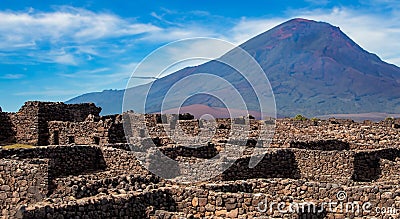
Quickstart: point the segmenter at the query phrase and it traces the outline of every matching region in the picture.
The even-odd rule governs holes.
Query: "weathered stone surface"
[[[196,198],[195,196],[192,200],[192,205],[193,207],[197,207],[199,204],[197,196]]]

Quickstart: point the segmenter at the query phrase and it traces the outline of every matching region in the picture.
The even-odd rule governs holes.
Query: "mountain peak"
[[[264,56],[269,51],[278,51],[282,54],[287,54],[297,52],[307,51],[319,54],[325,54],[329,56],[340,56],[346,52],[366,52],[362,49],[344,33],[339,28],[328,23],[300,18],[294,18],[279,25],[251,39],[240,46],[247,51],[251,53],[257,52],[259,55],[262,48],[265,50]]]
[[[315,22],[316,24],[316,21],[303,18],[294,18],[290,20],[289,20],[286,22],[284,23],[297,22]]]
[[[292,25],[316,25],[328,27],[335,28],[335,29],[339,29],[339,28],[330,24],[326,22],[321,21],[317,21],[303,18],[293,18],[275,27],[275,28],[283,26]]]

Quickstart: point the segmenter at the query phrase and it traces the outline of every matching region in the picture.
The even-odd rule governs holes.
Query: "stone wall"
[[[38,102],[27,102],[24,106],[38,107],[39,113],[39,118],[41,118],[45,121],[67,121],[80,122],[85,120],[89,115],[94,115],[92,116],[98,117],[101,110],[101,108],[96,106],[92,103],[72,104],[65,104],[61,102]]]
[[[12,120],[13,125],[15,128],[15,138],[17,143],[33,145],[39,145],[39,108],[37,103],[36,105],[32,102],[26,102],[25,104],[17,113],[13,115]]]
[[[315,141],[305,141],[307,142],[301,141],[294,141],[290,142],[290,146],[291,148],[295,148],[313,150],[322,150],[326,151],[339,150],[347,150],[351,149],[349,143],[338,140],[319,140]]]
[[[183,146],[169,146],[160,148],[160,151],[168,157],[172,159],[176,159],[178,156],[185,157],[192,157],[199,158],[210,159],[217,155],[219,153],[214,144],[210,143],[208,145],[196,148],[192,148]]]
[[[226,171],[216,178],[225,181],[232,180],[259,178],[300,178],[300,170],[299,170],[295,155],[292,151],[288,150],[277,150],[265,154],[261,161],[254,167],[252,168],[249,167],[250,156],[237,159]]]
[[[278,119],[276,125],[276,130],[272,146],[279,147],[289,147],[292,141],[298,142],[302,142],[324,140],[339,140],[348,143],[351,150],[355,150],[378,149],[396,147],[399,143],[400,129],[398,124],[399,120],[387,121],[382,121],[378,123],[364,121],[366,122],[355,122],[351,120],[332,119],[326,120],[318,120],[296,121],[292,119]]]
[[[130,152],[113,148],[102,148],[102,155],[103,157],[108,170],[119,171],[121,171],[125,173],[136,174],[141,174],[144,176],[149,175],[149,173],[141,164],[134,154]]]
[[[68,201],[69,200],[79,199],[87,197],[95,196],[102,193],[105,194],[125,194],[129,191],[142,191],[152,187],[153,188],[158,186],[156,184],[160,182],[160,178],[153,175],[142,175],[137,173],[135,174],[94,174],[77,176],[60,178],[55,179],[55,189],[48,198]]]
[[[265,155],[254,169],[249,167],[250,156],[243,156],[236,160],[232,166],[214,180],[232,180],[258,178],[285,178],[306,179],[311,181],[328,182],[339,182],[358,181],[389,180],[394,180],[399,179],[396,170],[399,166],[400,155],[399,150],[395,149],[365,150],[366,151],[336,150],[327,151],[325,150],[312,150],[292,148],[282,149],[275,149],[271,148],[266,151]],[[209,159],[220,154],[213,143],[208,145],[198,148],[191,148],[179,146],[168,146],[160,147],[159,150],[172,159],[184,162],[195,162],[199,159]],[[140,164],[125,163],[127,159],[133,160],[135,154],[115,149],[107,149],[107,151],[115,150],[118,154],[116,158],[121,165],[130,169],[137,168]],[[131,148],[126,144],[114,146],[129,151]],[[228,158],[226,165],[231,163]],[[208,170],[204,170],[206,175]],[[120,161],[119,157],[123,158]],[[180,170],[185,172],[185,169]],[[111,163],[108,165],[115,165]]]
[[[344,151],[336,150],[332,151],[297,149],[292,149],[269,149],[254,168],[249,167],[250,156],[243,156],[238,159],[223,173],[214,180],[220,180],[224,181],[244,179],[261,178],[285,178],[304,179],[312,181],[327,182],[347,182],[352,180],[359,181],[370,181],[384,178],[399,179],[395,171],[399,164],[397,163],[400,157],[397,150],[391,150],[387,149],[383,150],[363,151],[358,152],[354,151]],[[160,149],[169,157],[176,160],[183,160],[178,157],[197,158],[210,158],[217,155],[218,151],[210,145],[205,147],[195,149],[175,147],[164,147]],[[228,158],[226,165],[231,163]]]
[[[334,151],[314,150],[296,149],[292,149],[295,156],[298,167],[300,171],[300,179],[306,179],[311,181],[330,182],[346,182],[351,180],[354,170],[354,158],[356,153],[352,151]]]
[[[26,208],[22,214],[24,218],[46,218],[49,214],[53,218],[102,218],[139,218],[137,219],[149,218],[154,209],[161,209],[169,211],[173,211],[176,210],[175,202],[168,190],[154,190],[140,193],[133,193],[117,195],[109,195],[101,194],[93,197],[76,200],[65,203],[45,205],[39,205]]]
[[[233,158],[228,158],[221,163],[221,166],[231,165],[225,172],[215,178],[214,180],[228,181],[233,180],[259,178],[283,178],[306,179],[311,181],[330,182],[346,182],[352,179],[355,170],[362,169],[356,161],[355,163],[356,152],[352,151],[328,151],[316,150],[296,149],[268,149],[264,155],[256,155],[262,157],[259,163],[253,168],[249,167],[251,156],[242,156],[236,160],[230,160]],[[199,158],[204,159],[209,159],[219,154],[214,145],[210,145],[198,148],[189,148],[177,146],[167,147],[161,147],[160,151],[170,158],[183,162],[200,162]],[[208,169],[204,169],[204,175],[212,175],[212,173],[207,173]],[[368,172],[367,166],[364,171]],[[186,171],[186,169],[181,169],[181,171]]]
[[[0,112],[0,145],[3,144],[5,144],[15,142],[15,130],[12,123],[11,118],[13,115],[12,113]]]
[[[400,157],[400,150],[396,148],[391,149],[371,150],[361,151],[355,154],[354,159],[354,170],[353,174],[352,179],[356,181],[366,182],[370,182],[378,180],[381,178],[392,178],[394,177],[398,179],[398,168],[396,171],[396,167],[398,167],[398,161]]]
[[[90,115],[99,116],[101,109],[90,103],[84,104],[65,104],[60,102],[56,103],[52,102],[43,102],[33,101],[31,102],[26,102],[24,106],[13,116],[12,120],[13,124],[16,129],[16,141],[19,143],[23,143],[35,145],[49,145],[49,135],[48,126],[47,122],[52,121],[65,121],[80,122],[85,120]]]
[[[364,186],[357,186],[351,187],[345,186],[335,183],[328,183],[308,182],[303,180],[289,179],[282,179],[266,180],[254,179],[254,180],[227,182],[223,184],[206,184],[200,187],[189,186],[185,188],[181,187],[172,188],[170,192],[176,200],[177,210],[182,212],[186,215],[192,215],[198,218],[215,216],[225,218],[243,218],[255,217],[278,218],[304,218],[302,216],[306,216],[305,218],[350,218],[366,216],[369,218],[375,216],[380,218],[384,218],[382,214],[375,213],[375,207],[400,207],[399,198],[395,196],[400,192],[400,188],[396,185],[385,185],[372,187]],[[288,210],[289,203],[312,203],[325,209],[324,216],[315,217],[317,215],[310,212],[280,213],[277,210],[277,205],[273,206],[273,211],[269,211],[263,212],[258,209],[266,207],[262,203],[269,205],[273,202],[278,203],[284,203],[285,207],[283,210]],[[329,212],[326,205],[322,205],[322,202],[337,202],[336,207],[340,203],[356,203],[361,207],[365,202],[371,202],[371,212],[360,212],[341,210],[339,208],[334,212]],[[346,196],[343,200],[338,200],[337,194],[340,192],[345,192]],[[396,213],[392,215],[395,219],[400,214]]]
[[[143,168],[133,154],[126,151],[109,148],[103,148],[92,146],[44,146],[34,148],[24,149],[0,150],[0,197],[2,197],[0,204],[2,211],[2,216],[14,218],[17,211],[22,204],[32,204],[42,201],[46,198],[62,199],[70,197],[81,198],[115,190],[119,192],[126,190],[128,191],[144,189],[148,186],[159,182],[159,178],[150,174],[148,171]]]
[[[57,177],[71,175],[78,175],[86,172],[90,172],[104,170],[106,166],[103,155],[99,147],[91,146],[72,146],[68,147],[62,146],[47,146],[43,147],[39,147],[26,149],[0,150],[0,159],[12,159],[16,160],[35,159],[39,158],[42,159],[49,159],[48,165],[49,177]]]
[[[48,192],[48,165],[47,160],[30,159],[26,160],[20,160],[0,159],[0,202],[1,210],[0,215],[7,218],[8,217],[15,218],[18,211],[21,205],[31,203],[42,201],[46,196]]]
[[[54,145],[82,144],[89,144],[103,145],[113,143],[122,143],[126,142],[125,137],[124,130],[123,132],[122,116],[118,115],[110,116],[102,117],[97,119],[94,117],[88,117],[85,121],[81,122],[74,122],[52,121],[48,122],[48,128],[50,135],[49,140],[49,144]]]

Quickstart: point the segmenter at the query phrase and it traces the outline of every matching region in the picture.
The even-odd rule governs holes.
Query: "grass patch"
[[[34,148],[35,146],[23,144],[12,144],[14,145],[9,145],[3,146],[0,148],[8,150],[9,149],[16,149],[23,148],[27,149],[30,148]]]

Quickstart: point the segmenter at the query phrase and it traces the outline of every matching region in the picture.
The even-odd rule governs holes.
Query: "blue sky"
[[[108,89],[123,89],[135,67],[144,57],[157,48],[170,42],[190,37],[215,37],[237,44],[244,42],[250,38],[294,17],[299,17],[328,22],[338,27],[365,49],[376,54],[386,61],[400,66],[400,5],[394,0],[370,0],[348,1],[309,0],[297,1],[292,0],[236,1],[144,1],[140,0],[130,1],[115,0],[111,1],[87,1],[73,0],[60,2],[41,0],[20,1],[2,0],[0,4],[0,93],[0,105],[4,111],[17,111],[26,100],[64,101],[81,94]]]

